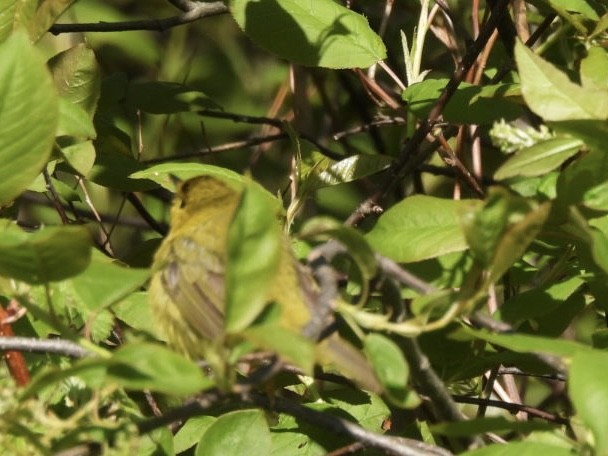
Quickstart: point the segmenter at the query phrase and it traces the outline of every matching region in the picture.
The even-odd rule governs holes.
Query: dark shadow
[[[290,56],[290,61],[307,66],[314,66],[318,64],[323,53],[332,43],[337,36],[350,34],[349,30],[341,23],[341,16],[322,32],[321,37],[315,42],[310,42],[301,27],[286,10],[274,0],[261,0],[263,1],[249,3],[246,8],[245,17],[245,31],[247,35],[254,37],[256,41],[269,51],[282,56]],[[269,30],[273,30],[280,38],[268,35]],[[294,55],[294,50],[297,50],[297,55]],[[307,2],[302,2],[303,7]]]

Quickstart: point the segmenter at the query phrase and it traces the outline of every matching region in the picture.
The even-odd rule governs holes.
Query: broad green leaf
[[[240,410],[221,415],[207,430],[202,437],[195,451],[195,456],[222,456],[231,454],[269,455],[271,448],[271,438],[264,412],[260,410]]]
[[[275,352],[289,362],[299,367],[308,375],[312,375],[315,359],[315,348],[312,342],[303,336],[290,330],[277,325],[267,324],[248,328],[242,334],[244,338],[252,343],[257,347]]]
[[[514,102],[521,95],[518,86],[513,84],[503,84],[491,86],[478,86],[462,82],[442,112],[446,121],[460,123],[487,124],[502,119],[510,120],[519,117],[523,108]],[[408,103],[408,107],[418,118],[426,118],[447,84],[449,79],[428,79],[422,82],[410,85],[403,93],[402,98]]]
[[[340,388],[332,390],[328,389],[323,395],[324,402],[309,404],[313,408],[330,412],[328,413],[344,411],[351,417],[363,428],[376,433],[381,433],[383,424],[386,419],[390,417],[391,411],[384,402],[381,397],[375,394],[350,388]]]
[[[525,441],[521,442],[510,442],[506,444],[494,444],[478,449],[461,453],[461,456],[572,456],[573,452],[570,448],[566,448],[533,441]]]
[[[386,50],[380,37],[374,33],[369,26],[366,18],[331,0],[314,0],[314,2],[304,2],[297,0],[232,0],[230,4],[231,11],[237,23],[254,42],[273,53],[294,63],[309,66],[333,68],[366,68],[386,57]]]
[[[553,429],[557,426],[550,423],[535,421],[529,421],[525,422],[509,420],[503,417],[491,417],[487,418],[481,418],[456,422],[442,423],[431,425],[431,430],[436,433],[452,437],[460,437],[477,434],[482,434],[488,432],[504,432],[508,431],[525,432],[529,432],[535,430],[548,430]]]
[[[576,13],[580,14],[584,17],[593,21],[597,21],[599,17],[596,11],[592,7],[589,1],[585,0],[548,0],[549,4],[553,7],[559,12],[566,11],[569,13]]]
[[[606,405],[608,401],[608,386],[605,381],[608,376],[608,354],[604,351],[594,350],[589,352],[576,354],[572,361],[569,378],[569,392],[577,414],[592,431],[594,436],[595,454],[608,454],[608,414],[606,414]]]
[[[61,148],[61,153],[71,167],[81,175],[86,177],[94,165],[96,154],[92,141],[86,141],[84,142],[80,142],[67,146]]]
[[[159,184],[170,191],[175,191],[175,184],[172,176],[182,180],[186,180],[198,176],[207,175],[219,178],[235,186],[240,188],[245,185],[245,178],[241,175],[228,169],[212,165],[197,163],[184,163],[172,162],[152,166],[148,168],[135,172],[128,177],[135,179],[145,179],[153,181]]]
[[[489,280],[497,280],[516,260],[520,258],[542,227],[549,213],[550,203],[537,204],[533,201],[514,195],[503,189],[493,189],[481,209],[463,211],[462,215],[465,235],[468,243],[475,258],[490,274]]]
[[[123,346],[113,354],[107,374],[109,378],[119,383],[126,388],[138,390],[144,389],[179,396],[191,395],[213,386],[213,381],[205,376],[200,368],[193,362],[162,346],[145,343],[132,343]]]
[[[579,139],[571,138],[552,138],[536,144],[528,148],[522,150],[507,160],[495,173],[494,179],[501,180],[516,176],[541,176],[556,168],[569,158],[575,155],[580,149],[583,144]]]
[[[421,195],[417,195],[405,199],[391,208],[379,218],[378,222],[366,237],[371,246],[381,254],[399,262],[413,262],[436,257],[452,252],[467,250],[467,245],[460,221],[459,212],[470,205],[477,207],[479,202],[470,200],[457,201]]]
[[[25,35],[20,32],[13,35],[0,45],[0,107],[0,183],[0,206],[9,202],[26,189],[43,168],[50,156],[56,130],[58,114],[57,96],[47,69],[44,63]]]
[[[118,302],[139,287],[148,279],[150,271],[146,269],[134,269],[123,267],[96,253],[93,258],[87,269],[81,274],[72,280],[73,286],[75,291],[79,296],[85,306],[89,309],[95,311],[107,308],[111,305]]]
[[[91,49],[84,44],[79,44],[54,56],[48,63],[54,78],[55,86],[62,98],[82,108],[88,115],[91,119],[95,112],[100,92],[101,82],[100,70],[96,60],[95,55]]]
[[[410,392],[407,387],[409,375],[409,368],[403,354],[397,345],[389,339],[379,334],[372,333],[366,336],[364,343],[364,350],[368,359],[372,364],[377,376],[389,397],[394,402],[399,405],[403,406]]]
[[[608,122],[597,120],[565,120],[567,121],[553,122],[550,123],[551,127],[558,132],[566,134],[584,141],[588,148],[593,152],[597,151],[601,152],[605,151],[605,146],[608,140]]]
[[[330,435],[327,430],[316,427],[296,419],[292,416],[284,414],[279,414],[276,420],[270,424],[271,428],[271,435],[272,447],[271,456],[323,456],[327,454],[327,445],[323,445],[324,442],[323,437],[327,435],[329,440],[338,445],[345,440],[334,435]]]
[[[582,60],[580,66],[581,80],[582,86],[589,89],[604,90],[608,90],[608,50],[600,46],[592,46],[587,51],[587,56]]]
[[[228,231],[226,283],[226,296],[225,327],[228,332],[237,332],[249,326],[260,313],[268,302],[270,288],[275,280],[281,280],[281,273],[278,269],[283,247],[280,227],[272,207],[268,201],[268,192],[254,185],[248,185],[245,189],[233,220]]]
[[[59,124],[56,132],[57,136],[72,136],[77,138],[90,139],[95,139],[96,133],[91,116],[80,106],[71,102],[65,98],[59,98]]]
[[[174,450],[177,455],[184,452],[195,445],[200,441],[202,436],[207,430],[217,419],[215,416],[196,416],[188,419],[175,435],[174,440]]]
[[[136,292],[129,295],[116,304],[112,305],[111,310],[116,317],[131,327],[141,331],[145,331],[153,335],[158,339],[162,340],[159,328],[151,311],[148,294],[145,292]]]
[[[9,220],[1,220],[0,225],[0,275],[35,284],[40,284],[51,281],[58,281],[76,275],[86,268],[89,263],[91,254],[91,241],[90,236],[86,228],[82,226],[64,226],[43,228],[33,233],[26,233]]]
[[[520,74],[522,93],[529,107],[538,115],[547,121],[556,121],[580,119],[592,119],[603,120],[608,119],[608,91],[588,90],[570,81],[566,75],[551,64],[535,54],[518,40],[515,47],[515,57]]]
[[[312,167],[309,173],[305,176],[302,185],[302,190],[308,192],[325,187],[353,181],[379,172],[389,167],[393,160],[391,157],[380,155],[354,155],[337,162],[324,158],[323,161]]]
[[[0,44],[6,39],[16,30],[22,27],[27,27],[28,22],[34,17],[38,1],[39,0],[0,0]]]
[[[131,82],[127,90],[127,103],[132,109],[154,114],[168,114],[182,112],[195,111],[198,109],[220,109],[220,107],[202,92],[179,83],[158,81],[144,81],[142,82]]]
[[[464,328],[465,332],[475,337],[519,353],[543,353],[567,358],[571,358],[580,353],[586,353],[592,350],[590,347],[574,341],[562,339],[551,338],[520,334],[497,334],[491,333],[485,330],[477,330],[470,328]]]

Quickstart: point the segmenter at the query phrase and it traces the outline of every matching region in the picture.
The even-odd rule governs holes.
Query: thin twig
[[[477,405],[484,405],[488,407],[493,407],[507,410],[512,413],[525,412],[532,416],[546,420],[555,423],[565,425],[569,425],[569,420],[554,414],[524,404],[512,403],[496,400],[471,397],[470,396],[454,395],[453,398],[456,402]]]
[[[21,337],[0,337],[0,350],[11,350],[23,352],[38,353],[52,353],[77,358],[81,358],[92,355],[91,352],[79,345],[69,340],[57,339],[44,339]]]
[[[418,149],[442,114],[443,110],[451,98],[493,33],[498,22],[507,11],[508,0],[498,0],[494,6],[490,18],[483,27],[477,39],[468,50],[454,74],[433,106],[427,118],[419,126],[412,137],[406,144],[388,172],[389,177],[380,190],[363,202],[359,206],[346,221],[347,224],[354,225],[360,222],[365,215],[363,208],[371,204],[375,204],[389,192],[396,184],[409,163],[417,154]]]
[[[108,22],[69,24],[56,24],[50,27],[49,31],[54,35],[64,33],[87,32],[106,32],[129,31],[143,30],[164,31],[170,28],[196,21],[203,18],[227,13],[229,11],[227,6],[220,1],[209,3],[199,3],[191,9],[179,15],[161,19],[129,21],[112,23]],[[185,4],[183,1],[179,4]]]

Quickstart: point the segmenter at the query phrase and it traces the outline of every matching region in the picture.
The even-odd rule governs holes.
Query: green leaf
[[[277,325],[263,324],[263,325],[251,327],[245,330],[242,334],[244,338],[252,343],[258,348],[270,350],[279,354],[282,358],[299,367],[308,375],[312,375],[315,359],[315,348],[313,344],[310,340],[303,336],[290,330]]]
[[[239,174],[226,168],[212,165],[197,163],[180,163],[172,162],[152,166],[148,168],[135,172],[128,177],[135,179],[146,179],[156,182],[165,188],[171,191],[175,191],[175,184],[171,176],[177,177],[180,180],[187,180],[199,176],[207,175],[219,178],[232,184],[238,187],[243,187],[245,184],[245,177]]]
[[[404,404],[410,391],[407,386],[409,375],[409,368],[401,351],[397,345],[389,339],[379,334],[372,333],[366,336],[364,343],[364,350],[367,357],[370,361],[379,380],[391,400],[400,405]]]
[[[145,331],[155,336],[157,339],[162,340],[158,326],[151,311],[148,294],[144,292],[136,292],[130,294],[124,299],[112,306],[111,310],[116,317],[131,327],[141,331]]]
[[[549,319],[555,319],[555,312],[563,302],[567,300],[577,289],[583,285],[583,280],[577,277],[571,277],[561,282],[553,283],[541,288],[537,288],[519,293],[504,303],[498,310],[496,314],[501,320],[514,324],[519,323],[524,320],[540,318],[544,316]]]
[[[575,155],[580,149],[583,144],[579,139],[573,138],[551,138],[524,149],[520,151],[515,155],[510,158],[498,169],[494,175],[494,179],[501,180],[517,176],[541,176],[556,168],[569,158]]]
[[[100,93],[101,81],[100,70],[96,60],[95,55],[91,49],[84,44],[79,44],[54,56],[48,63],[54,78],[55,86],[62,98],[78,106],[88,114],[89,118],[92,118],[95,112]]]
[[[219,417],[207,430],[202,437],[196,449],[195,456],[222,456],[232,454],[236,455],[240,454],[265,455],[270,454],[271,446],[271,438],[264,412],[260,410],[242,410],[227,413]]]
[[[0,45],[0,101],[0,156],[0,206],[10,201],[20,194],[30,184],[43,168],[49,158],[55,135],[58,115],[57,97],[49,74],[43,61],[23,33],[17,32]]]
[[[548,0],[549,4],[553,7],[559,12],[563,11],[567,11],[569,13],[576,13],[580,14],[584,17],[593,21],[597,21],[599,17],[596,11],[592,7],[589,0]]]
[[[567,358],[571,358],[579,353],[585,353],[592,350],[590,347],[574,341],[520,334],[494,334],[484,330],[477,330],[469,328],[464,328],[465,332],[475,337],[520,353],[543,353]]]
[[[298,0],[233,0],[230,4],[231,11],[237,23],[251,39],[262,47],[279,56],[297,64],[330,68],[366,68],[386,57],[386,50],[380,37],[373,32],[364,17],[345,7],[331,0],[316,0],[312,2],[302,2]]]
[[[331,413],[335,413],[339,416],[341,411],[345,412],[363,428],[373,432],[382,433],[382,427],[386,419],[390,417],[391,411],[380,396],[365,391],[357,390],[350,388],[337,388],[339,389],[329,390],[324,392],[323,397],[324,402],[308,404],[313,408]]]
[[[580,66],[581,80],[582,86],[589,89],[604,90],[608,90],[608,50],[600,46],[592,46],[587,51],[587,56],[582,60]]]
[[[608,454],[608,416],[606,412],[606,405],[608,401],[608,387],[606,380],[608,373],[608,354],[604,351],[594,350],[586,353],[579,353],[573,358],[570,370],[569,381],[569,392],[577,414],[593,433],[595,446],[595,454]]]
[[[0,0],[0,44],[6,39],[16,30],[23,26],[26,26],[28,21],[34,17],[35,11],[38,1],[36,0]]]
[[[459,212],[470,206],[477,207],[479,202],[471,200],[456,201],[421,195],[417,195],[405,199],[391,208],[379,218],[378,222],[366,237],[371,246],[381,254],[399,262],[413,262],[436,257],[452,252],[462,251],[468,248],[460,222]]]
[[[193,362],[178,354],[159,345],[143,343],[132,343],[123,346],[114,353],[107,373],[109,378],[117,382],[127,389],[140,390],[144,389],[179,396],[191,395],[213,386],[213,381],[204,376],[200,368]]]
[[[573,452],[570,448],[561,447],[533,441],[525,441],[523,442],[510,442],[506,444],[497,444],[491,445],[478,449],[461,453],[461,456],[572,456]]]
[[[82,176],[87,176],[94,164],[96,155],[92,141],[85,141],[63,147],[61,147],[61,153],[64,157],[69,165]]]
[[[491,191],[483,207],[479,209],[463,212],[463,224],[467,241],[476,260],[490,273],[489,280],[494,281],[501,277],[512,264],[523,255],[529,245],[539,232],[548,216],[550,208],[550,203],[537,204],[533,201],[514,195],[503,189],[496,188]]]
[[[202,436],[207,430],[218,418],[211,416],[196,416],[188,419],[175,435],[174,440],[174,448],[175,454],[179,454],[187,450],[197,444],[201,440]]]
[[[379,172],[389,167],[393,160],[391,157],[380,155],[363,155],[354,155],[336,162],[324,157],[321,162],[317,162],[309,171],[309,172],[304,178],[301,189],[305,192],[310,192],[320,188],[331,186],[354,181]]]
[[[515,57],[520,74],[522,91],[524,98],[531,109],[542,118],[549,121],[556,121],[580,119],[592,119],[603,120],[608,119],[608,91],[588,90],[570,81],[566,75],[551,64],[535,54],[518,40],[515,47]]]
[[[280,227],[272,207],[268,201],[268,192],[252,184],[246,187],[228,232],[226,283],[226,298],[225,327],[228,332],[238,332],[251,324],[267,304],[269,297],[269,289],[275,280],[280,280],[280,271],[277,271],[282,253],[282,241]]]
[[[95,254],[89,266],[85,272],[72,279],[74,290],[89,310],[99,310],[107,308],[111,305],[118,302],[140,286],[148,279],[150,272],[148,269],[133,269],[120,266],[99,254]]]
[[[593,152],[603,152],[608,138],[608,123],[603,121],[595,120],[568,120],[570,121],[550,122],[551,127],[558,132],[566,134],[584,141],[588,148]]]
[[[35,284],[40,284],[52,281],[58,281],[76,275],[85,269],[90,262],[91,250],[91,240],[88,232],[84,226],[73,226],[47,227],[33,233],[26,233],[10,221],[3,219],[0,223],[0,275]]]
[[[600,151],[592,151],[585,156],[579,159],[560,174],[557,184],[557,189],[558,203],[564,206],[581,203],[588,205],[593,208],[599,204],[601,206],[602,199],[598,197],[598,189],[605,185],[608,174],[608,154]]]
[[[168,114],[182,112],[195,111],[199,109],[222,109],[215,102],[202,92],[179,83],[158,81],[140,81],[136,82],[131,82],[127,90],[127,104],[134,110],[138,110],[153,114]]]
[[[510,120],[519,117],[523,108],[509,99],[520,96],[518,85],[511,84],[502,84],[490,86],[479,86],[466,83],[461,83],[443,111],[444,120],[451,122],[469,124],[488,124],[503,119]],[[410,85],[402,94],[402,99],[408,103],[408,107],[418,118],[426,118],[447,84],[449,79],[428,79],[419,83]]]
[[[80,106],[64,98],[59,98],[59,124],[56,132],[57,136],[70,136],[87,139],[96,139],[96,133],[91,116]]]

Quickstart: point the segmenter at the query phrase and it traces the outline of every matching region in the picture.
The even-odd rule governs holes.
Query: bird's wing
[[[225,272],[224,261],[217,253],[207,249],[190,238],[182,236],[173,240],[170,249],[169,261],[162,272],[162,283],[165,290],[170,296],[184,318],[205,340],[216,341],[223,335],[224,323],[223,311],[224,307],[224,276]]]

